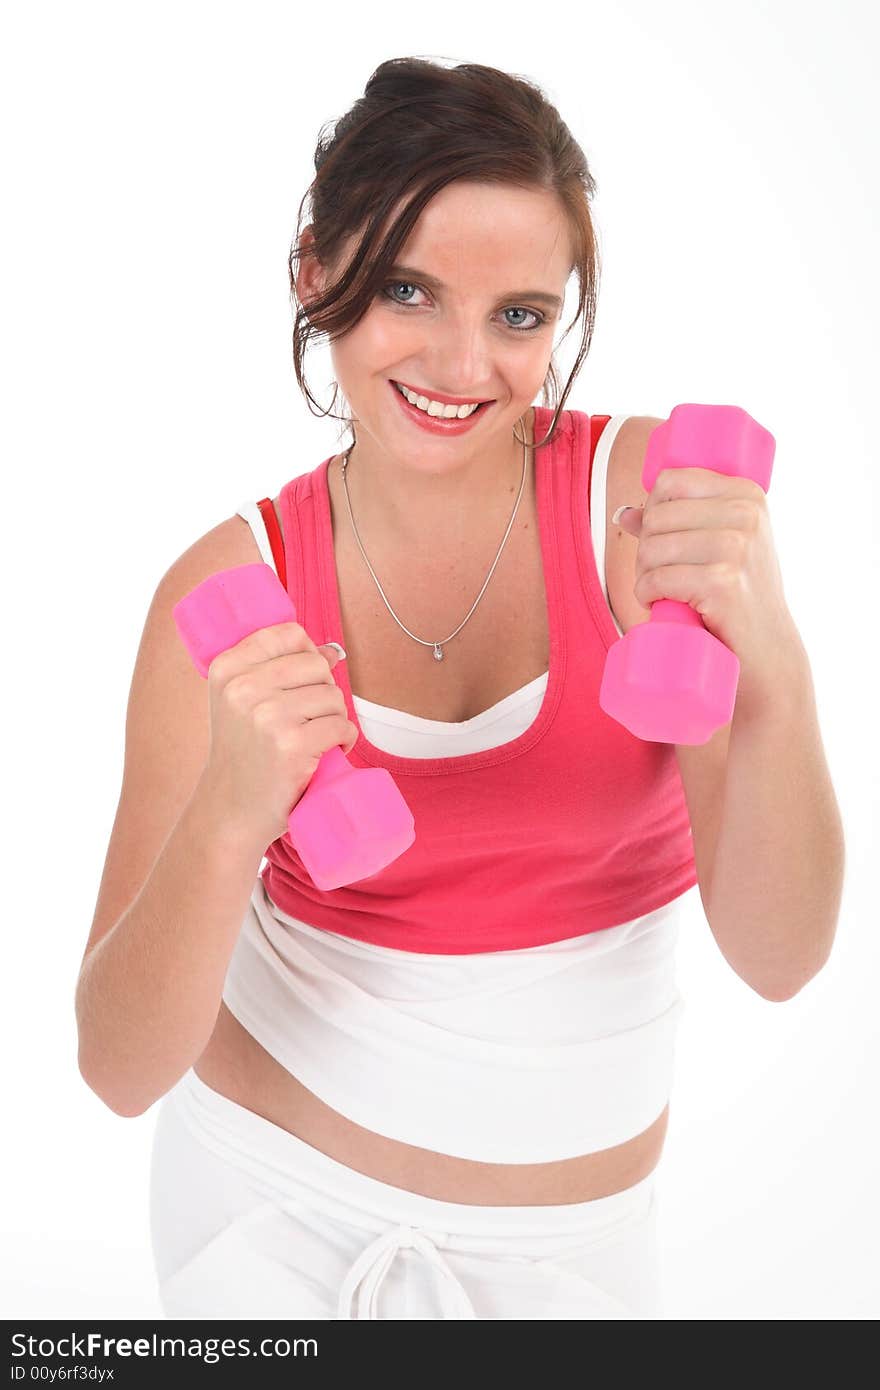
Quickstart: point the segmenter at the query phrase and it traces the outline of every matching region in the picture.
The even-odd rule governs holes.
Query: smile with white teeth
[[[395,382],[397,388],[410,403],[430,416],[449,419],[456,418],[463,419],[474,412],[482,402],[478,402],[458,406],[436,402],[423,395],[417,395],[413,392],[399,383]]]

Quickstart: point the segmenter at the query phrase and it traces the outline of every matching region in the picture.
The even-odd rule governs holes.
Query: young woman
[[[152,1169],[151,1224],[162,1305],[169,1317],[654,1318],[662,1316],[656,1172],[663,1148],[680,1009],[673,959],[683,896],[696,886],[709,916],[731,726],[696,749],[638,740],[598,708],[606,650],[663,596],[729,557],[718,548],[731,528],[743,527],[738,572],[760,577],[760,623],[741,600],[700,603],[704,621],[741,642],[742,698],[757,713],[765,682],[799,697],[810,687],[807,658],[783,599],[767,528],[747,527],[760,505],[754,485],[704,473],[717,487],[672,502],[640,487],[652,417],[592,416],[563,407],[592,336],[598,274],[588,163],[558,114],[533,85],[488,67],[386,61],[316,154],[310,218],[291,251],[296,379],[311,402],[301,365],[311,333],[328,334],[337,385],[351,406],[351,445],[205,533],[167,570],[153,597],[132,682],[123,788],[77,994],[82,1075],[117,1114],[139,1115],[159,1100]],[[387,767],[415,817],[416,843],[379,873],[326,893],[314,886],[287,834],[287,819],[326,751],[341,744],[355,768]],[[297,622],[262,628],[213,661],[207,683],[197,675],[171,619],[174,604],[214,571],[264,560],[277,570],[296,606]],[[733,933],[718,940],[733,967],[767,998],[785,998],[822,965],[829,939],[762,952]],[[547,404],[556,328],[572,271],[578,274],[582,351],[557,406]],[[617,526],[624,503],[656,518],[650,550],[636,520]]]

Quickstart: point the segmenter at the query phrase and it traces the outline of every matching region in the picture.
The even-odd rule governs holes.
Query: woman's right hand
[[[210,748],[201,780],[236,817],[261,828],[266,845],[286,832],[290,812],[305,791],[324,753],[338,745],[347,755],[359,735],[356,725],[347,718],[344,695],[331,674],[341,656],[334,646],[316,646],[297,622],[289,622],[260,628],[216,656],[210,664],[207,679],[210,708]]]

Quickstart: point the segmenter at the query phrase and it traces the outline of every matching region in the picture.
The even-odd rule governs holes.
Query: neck
[[[351,450],[345,478],[355,523],[362,538],[384,538],[383,547],[433,549],[439,544],[467,544],[470,537],[486,537],[487,528],[506,525],[518,497],[523,475],[523,439],[534,444],[534,407],[517,421],[518,440],[511,436],[503,453],[490,458],[484,456],[468,459],[456,467],[434,472],[419,467],[417,459],[402,463],[374,451],[372,438],[358,439]],[[531,451],[526,451],[526,478],[528,482]],[[344,484],[339,483],[345,508]],[[524,490],[520,513],[527,501]],[[337,463],[341,474],[342,456]]]

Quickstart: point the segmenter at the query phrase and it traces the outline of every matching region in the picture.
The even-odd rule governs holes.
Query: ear
[[[314,251],[315,241],[311,223],[303,229],[299,243],[300,255],[296,262],[297,266],[295,281],[297,297],[306,310],[310,301],[321,296],[324,292],[326,281],[326,272]]]

